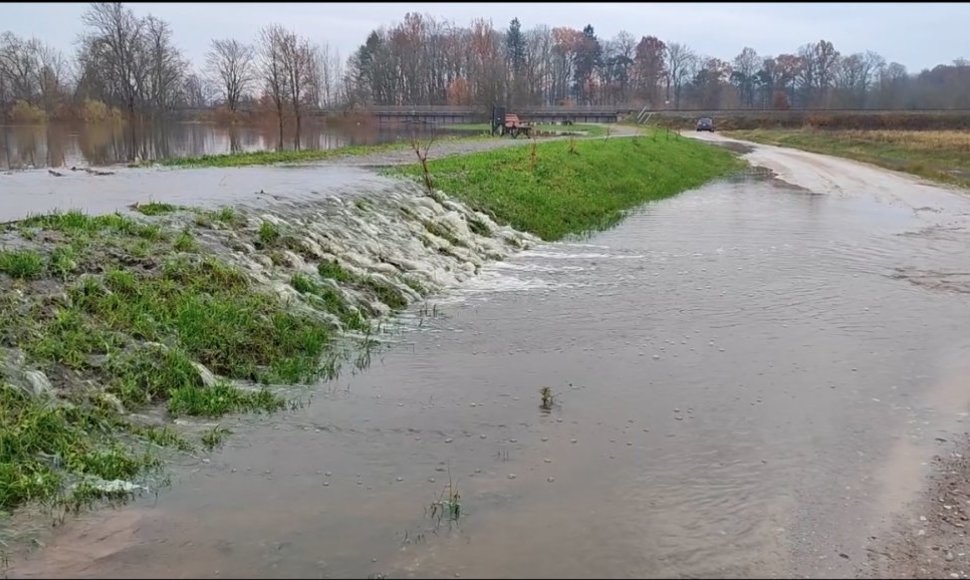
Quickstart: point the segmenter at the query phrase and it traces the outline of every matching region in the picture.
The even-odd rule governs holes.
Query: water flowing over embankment
[[[273,288],[285,297],[305,300],[306,294],[293,286],[294,277],[307,276],[338,291],[346,302],[370,314],[387,314],[432,293],[438,293],[461,284],[477,274],[484,264],[492,260],[502,260],[518,250],[529,247],[541,241],[536,237],[496,223],[486,214],[475,211],[438,191],[431,197],[415,185],[404,181],[397,191],[351,199],[332,197],[321,203],[305,203],[277,207],[250,214],[246,225],[238,229],[224,225],[206,230],[201,239],[212,244],[213,251],[246,270],[257,280]],[[321,274],[321,264],[331,264],[347,273],[331,277]],[[351,280],[369,280],[363,289],[342,283]]]
[[[467,282],[490,260],[500,260],[539,241],[536,237],[500,224],[437,191],[430,195],[410,181],[402,180],[392,188],[353,196],[282,200],[255,208],[191,209],[156,202],[132,207],[132,214],[90,215],[76,211],[35,216],[6,225],[0,236],[0,380],[0,409],[6,422],[23,428],[10,473],[4,473],[0,508],[12,508],[32,499],[82,495],[89,500],[133,490],[145,467],[159,466],[157,459],[139,451],[144,445],[191,445],[166,425],[180,416],[216,417],[231,412],[278,409],[286,405],[277,386],[334,376],[345,353],[340,336],[371,336],[374,326],[412,302]],[[63,437],[49,438],[46,421],[63,431]]]

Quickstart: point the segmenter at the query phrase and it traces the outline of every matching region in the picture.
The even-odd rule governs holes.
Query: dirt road
[[[934,183],[913,175],[889,170],[852,160],[793,149],[737,140],[714,133],[683,131],[681,135],[746,151],[744,156],[753,165],[768,168],[781,180],[816,193],[837,195],[854,190],[864,189],[868,192],[873,192],[884,202],[908,203],[926,193],[932,194],[942,189],[948,189],[954,192],[966,191]]]

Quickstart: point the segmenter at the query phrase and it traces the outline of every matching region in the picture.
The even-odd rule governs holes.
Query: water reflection
[[[275,149],[278,142],[278,129],[274,126],[232,126],[193,122],[172,122],[168,123],[120,124],[96,124],[0,125],[0,169],[8,170],[44,167],[97,166],[145,160],[155,160],[211,154],[221,154]],[[414,128],[375,125],[329,126],[322,123],[309,123],[301,129],[300,149],[329,149],[346,146],[382,143],[403,138],[416,132]],[[293,149],[294,139],[291,135],[284,138],[286,149]],[[428,133],[432,128],[421,128],[418,133]],[[435,129],[440,134],[448,130]]]

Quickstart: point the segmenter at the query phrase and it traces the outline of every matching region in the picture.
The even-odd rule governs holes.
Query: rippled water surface
[[[922,462],[965,417],[970,339],[966,332],[970,294],[955,273],[966,272],[968,203],[950,194],[909,204],[880,202],[862,191],[820,196],[757,180],[721,182],[648,206],[616,228],[579,243],[549,244],[493,266],[436,305],[437,317],[421,317],[416,308],[391,346],[366,371],[321,387],[311,404],[284,417],[240,421],[226,447],[206,461],[185,460],[171,489],[122,511],[94,513],[68,525],[35,557],[13,569],[16,576],[52,574],[97,577],[366,577],[538,577],[721,576],[744,577],[851,575],[864,558],[865,544],[920,481]],[[435,523],[427,510],[451,478],[462,496],[458,524]],[[538,406],[540,386],[551,386],[558,404],[548,413]]]

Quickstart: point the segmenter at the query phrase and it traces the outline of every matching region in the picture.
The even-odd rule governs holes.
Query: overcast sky
[[[666,4],[576,3],[416,3],[294,4],[139,3],[129,5],[139,15],[153,14],[171,23],[177,45],[199,66],[213,36],[253,39],[261,25],[275,21],[316,41],[337,47],[345,60],[364,40],[370,30],[399,22],[409,10],[467,25],[474,17],[490,18],[496,28],[506,28],[510,19],[517,16],[525,29],[541,24],[579,28],[591,23],[602,40],[624,29],[637,37],[653,34],[665,41],[684,42],[701,53],[729,60],[748,45],[764,56],[794,51],[803,43],[829,39],[842,54],[871,50],[906,66],[912,73],[970,55],[967,26],[970,21],[970,4],[918,3],[851,4],[847,3],[764,4],[746,3]],[[72,54],[75,40],[82,28],[80,17],[88,5],[83,3],[4,3],[0,5],[0,32],[9,30],[20,36],[36,36]]]

